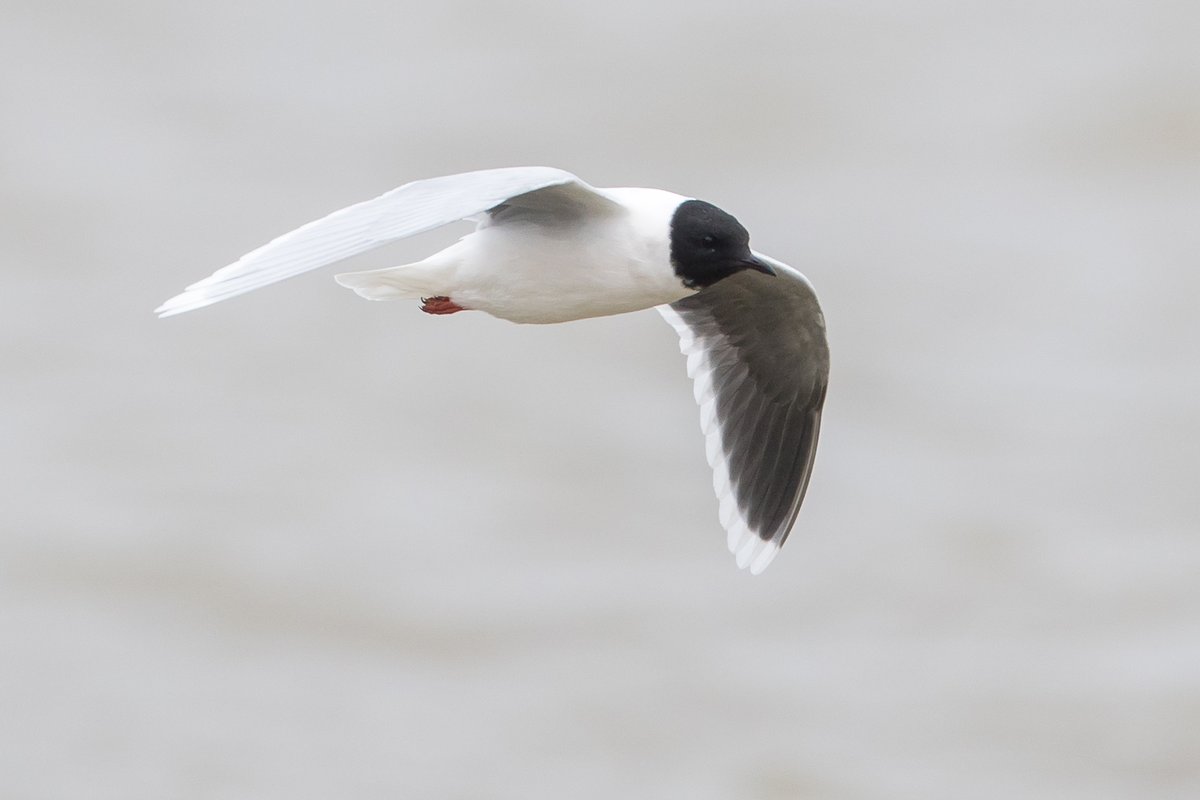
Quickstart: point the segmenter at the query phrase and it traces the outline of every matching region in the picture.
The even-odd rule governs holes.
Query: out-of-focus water
[[[6,374],[0,442],[0,796],[15,798],[331,798],[1189,798],[1200,796],[1200,455],[1197,295],[1200,290],[1200,8],[1194,3],[633,3],[8,3],[0,11],[0,357]],[[409,305],[365,303],[318,273],[185,317],[158,322],[149,311],[163,299],[281,231],[415,177],[527,162],[565,167],[600,185],[656,185],[715,201],[748,224],[756,247],[804,270],[821,291],[835,362],[815,480],[788,547],[761,579],[737,571],[724,547],[688,382],[672,331],[653,312],[537,329],[468,314],[432,319]],[[451,239],[450,230],[354,261],[355,266],[403,263]]]

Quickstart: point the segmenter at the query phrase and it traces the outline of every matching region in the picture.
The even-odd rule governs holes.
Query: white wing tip
[[[731,535],[730,549],[735,555],[738,569],[748,569],[752,575],[760,575],[774,559],[780,549],[779,545],[773,540],[762,540],[754,533],[745,529],[735,540]]]
[[[189,288],[183,292],[168,299],[155,309],[154,313],[160,318],[166,318],[208,306],[225,298],[221,295],[213,296],[210,292],[200,289]]]
[[[727,492],[720,497],[720,516],[722,524],[727,533],[727,543],[729,551],[734,555],[739,569],[748,569],[752,575],[760,575],[773,560],[780,550],[780,544],[775,540],[764,540],[759,537],[737,511],[731,495]]]
[[[764,542],[764,545],[757,555],[749,564],[749,570],[752,575],[759,575],[769,566],[781,549],[775,541]]]
[[[194,307],[194,297],[190,296],[190,292],[185,292],[170,298],[154,309],[154,313],[160,318],[165,318],[186,312]]]

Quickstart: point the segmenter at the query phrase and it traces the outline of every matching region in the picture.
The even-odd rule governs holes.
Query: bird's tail
[[[403,299],[413,299],[432,296],[446,295],[448,291],[448,275],[444,265],[434,265],[424,261],[395,267],[339,274],[334,277],[338,284],[351,289],[364,298],[377,301]]]

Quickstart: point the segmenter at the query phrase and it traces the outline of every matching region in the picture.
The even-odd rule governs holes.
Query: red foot
[[[436,297],[422,298],[421,310],[428,314],[441,315],[452,314],[466,309],[453,302],[450,298],[443,296],[434,296]]]

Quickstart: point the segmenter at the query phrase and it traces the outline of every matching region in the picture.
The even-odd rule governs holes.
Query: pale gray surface
[[[6,798],[1023,798],[1196,797],[1200,776],[1200,503],[1198,499],[1200,82],[1196,3],[786,2],[752,4],[526,3],[4,3],[0,24],[0,229],[5,281],[0,303],[5,379],[0,537],[0,795]],[[518,327],[471,314],[431,319],[410,306],[365,303],[318,273],[179,319],[156,321],[150,309],[184,285],[292,226],[415,177],[525,162],[562,166],[599,185],[652,184],[716,201],[749,225],[755,247],[800,267],[819,288],[830,324],[834,369],[815,477],[796,532],[764,577],[739,573],[724,550],[692,399],[673,332],[653,313],[546,328]],[[434,235],[358,265],[399,263],[448,238]]]

